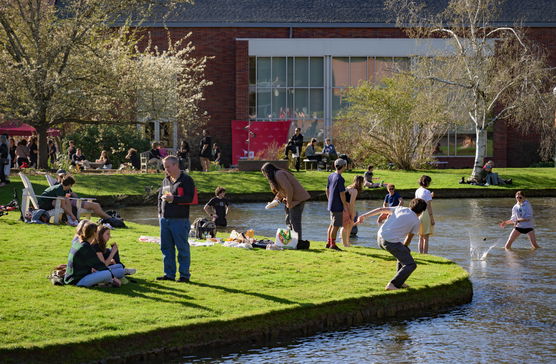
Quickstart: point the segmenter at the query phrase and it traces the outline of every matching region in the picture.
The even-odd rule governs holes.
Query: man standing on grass
[[[397,272],[393,279],[386,285],[385,290],[396,290],[402,288],[408,288],[405,282],[416,268],[416,263],[412,257],[408,247],[414,235],[418,233],[420,224],[419,217],[427,208],[427,204],[423,199],[416,198],[411,201],[408,208],[402,206],[377,208],[358,217],[357,224],[362,223],[366,217],[375,215],[386,214],[390,215],[386,221],[380,228],[377,235],[378,244],[381,248],[386,250],[397,259]]]
[[[178,281],[188,283],[190,280],[190,247],[188,241],[190,227],[189,216],[189,204],[193,201],[195,188],[193,179],[188,175],[180,171],[178,158],[174,156],[169,156],[163,159],[163,165],[167,176],[162,182],[162,188],[160,189],[158,201],[158,211],[161,233],[161,250],[163,255],[164,269],[164,276],[158,277],[157,280],[169,280],[174,281],[176,277],[176,262],[175,251],[177,248],[180,277]]]
[[[328,182],[326,191],[326,195],[328,200],[328,209],[330,212],[330,224],[328,228],[328,236],[326,248],[337,250],[341,250],[336,244],[337,233],[343,222],[343,214],[344,208],[348,210],[348,204],[345,195],[345,180],[341,175],[348,163],[343,159],[337,159],[334,163],[335,168],[335,172],[331,173],[328,178]]]

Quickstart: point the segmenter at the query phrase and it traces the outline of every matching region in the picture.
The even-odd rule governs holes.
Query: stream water
[[[274,343],[268,347],[239,348],[233,353],[209,353],[201,357],[184,357],[179,363],[357,363],[466,362],[473,363],[556,363],[556,347],[554,337],[556,330],[556,198],[529,198],[535,212],[537,240],[542,249],[531,250],[527,237],[523,235],[514,243],[512,251],[504,251],[503,246],[511,228],[500,229],[496,223],[500,220],[509,217],[514,200],[510,199],[489,199],[433,200],[437,231],[430,241],[430,253],[451,259],[469,271],[474,289],[473,302],[442,314],[380,324],[370,324],[339,331],[321,333],[313,336]],[[232,204],[228,219],[230,227],[242,231],[253,227],[257,235],[273,236],[277,227],[283,226],[284,213],[282,209],[264,210],[265,203]],[[329,220],[325,202],[308,202],[303,217],[303,236],[310,241],[322,241],[326,239],[326,230]],[[121,213],[127,220],[157,225],[156,208],[122,208]],[[369,219],[360,228],[354,244],[375,247],[378,227],[373,219]],[[363,212],[379,206],[380,201],[358,201],[358,211]],[[202,206],[195,206],[191,213],[192,220],[202,215]],[[416,237],[411,246],[416,246]]]

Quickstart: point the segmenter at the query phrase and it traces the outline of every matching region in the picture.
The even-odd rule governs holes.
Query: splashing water
[[[476,261],[476,260],[485,261],[489,253],[493,248],[497,246],[501,239],[499,239],[493,244],[489,246],[489,243],[486,237],[481,238],[473,237],[470,231],[469,235],[470,245],[470,254],[471,260]]]

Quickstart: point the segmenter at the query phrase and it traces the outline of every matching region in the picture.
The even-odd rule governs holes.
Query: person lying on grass
[[[366,217],[383,214],[388,214],[390,215],[386,221],[380,228],[377,235],[378,244],[382,249],[386,250],[397,259],[397,272],[393,279],[386,285],[385,290],[395,290],[410,287],[404,283],[416,268],[416,264],[410,252],[409,245],[414,235],[418,233],[420,224],[419,216],[427,209],[427,202],[422,199],[416,198],[411,201],[408,208],[403,206],[378,208],[361,215],[357,220],[357,224],[362,223]]]
[[[121,283],[120,278],[124,277],[125,271],[121,264],[115,264],[107,267],[98,257],[95,251],[91,245],[94,241],[97,228],[96,224],[89,222],[80,226],[79,240],[72,242],[72,246],[69,253],[67,267],[64,279],[65,284],[70,284],[82,287],[91,287],[100,283],[110,283],[116,287],[120,287]]]
[[[96,252],[97,257],[108,267],[108,266],[116,264],[120,264],[124,269],[126,275],[131,275],[137,272],[135,269],[125,268],[124,264],[121,262],[119,254],[119,249],[115,241],[110,244],[111,248],[107,248],[107,244],[111,237],[111,232],[109,227],[104,225],[100,225],[97,229],[95,241],[92,245]]]

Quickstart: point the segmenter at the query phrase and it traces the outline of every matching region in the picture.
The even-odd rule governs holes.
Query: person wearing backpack
[[[120,278],[124,277],[125,273],[122,264],[115,264],[107,267],[104,263],[99,260],[94,249],[91,245],[94,241],[97,228],[97,225],[93,223],[86,223],[81,226],[78,241],[73,241],[68,258],[68,262],[64,279],[64,284],[69,284],[76,285],[80,287],[90,287],[100,283],[112,283],[116,288],[121,286]]]

